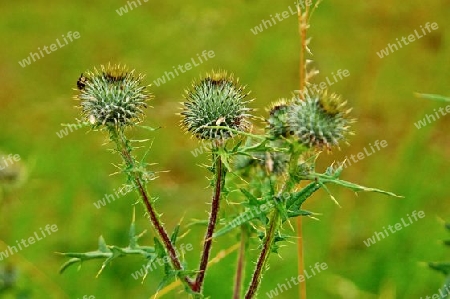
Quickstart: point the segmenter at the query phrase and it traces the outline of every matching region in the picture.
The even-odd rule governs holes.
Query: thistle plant
[[[188,286],[193,283],[182,273],[183,267],[176,253],[174,244],[177,237],[177,230],[170,237],[163,225],[155,208],[155,199],[149,195],[146,185],[156,177],[155,172],[148,170],[149,164],[144,161],[148,152],[144,156],[143,160],[138,160],[132,153],[134,148],[131,141],[126,134],[127,128],[138,126],[144,114],[144,110],[147,106],[147,101],[153,97],[147,90],[147,86],[142,85],[143,75],[136,75],[134,70],[130,71],[124,66],[116,65],[102,66],[100,70],[88,71],[85,76],[81,76],[77,82],[79,92],[75,97],[80,103],[82,121],[90,123],[92,130],[106,131],[110,140],[114,145],[114,151],[122,157],[122,164],[118,166],[120,171],[126,174],[128,187],[135,189],[139,196],[158,238],[155,238],[155,247],[143,247],[138,245],[137,241],[140,236],[135,234],[134,221],[130,230],[130,238],[128,247],[122,248],[115,246],[108,246],[101,237],[99,241],[99,250],[92,252],[84,253],[66,253],[62,254],[72,258],[61,268],[62,272],[70,265],[94,258],[106,258],[101,270],[115,258],[129,254],[139,254],[144,256],[148,263],[154,262],[157,257],[169,256],[174,271],[167,274],[178,275]],[[149,130],[154,129],[144,126],[139,126]]]
[[[271,104],[261,129],[255,129],[251,121],[254,117],[251,113],[249,94],[234,76],[224,71],[212,71],[194,82],[185,92],[181,110],[181,127],[194,138],[211,143],[210,150],[211,164],[205,167],[211,172],[210,185],[212,189],[211,208],[208,219],[200,222],[207,224],[198,267],[192,268],[176,254],[176,243],[182,229],[179,224],[170,235],[165,228],[155,207],[155,198],[150,195],[147,185],[157,177],[147,161],[150,151],[140,159],[134,156],[134,141],[128,137],[130,127],[153,129],[139,124],[144,120],[144,110],[152,96],[142,82],[145,77],[129,70],[125,67],[109,65],[98,70],[84,72],[77,82],[78,93],[75,97],[78,101],[82,119],[77,122],[90,126],[91,130],[106,132],[112,145],[123,161],[117,168],[126,176],[127,186],[135,190],[155,232],[154,245],[144,247],[138,243],[141,234],[136,234],[134,217],[128,234],[129,240],[127,247],[108,245],[101,236],[97,250],[84,253],[62,253],[69,259],[60,270],[65,271],[69,266],[91,259],[104,259],[99,275],[112,260],[130,255],[141,255],[149,268],[158,258],[167,258],[170,262],[158,290],[162,289],[172,280],[184,285],[184,289],[192,298],[204,298],[203,285],[208,268],[213,241],[226,234],[238,233],[240,239],[233,298],[255,299],[272,253],[277,253],[280,246],[292,237],[286,229],[291,220],[316,216],[314,212],[303,209],[303,205],[317,190],[324,189],[336,203],[326,185],[333,184],[355,191],[376,192],[391,196],[396,194],[378,189],[366,187],[339,179],[344,165],[332,164],[323,172],[316,171],[316,162],[323,150],[330,152],[340,147],[352,133],[351,126],[354,120],[350,115],[351,110],[340,96],[327,91],[315,92],[308,88],[308,80],[315,72],[302,69],[301,76],[302,80],[301,93],[288,100],[279,100]],[[247,249],[256,249],[259,253],[249,285],[243,294],[244,269]],[[225,218],[220,211],[231,209],[230,200],[235,213],[228,213]],[[303,49],[307,49],[307,39],[302,42]],[[233,193],[233,200],[227,197]]]
[[[182,119],[181,124],[187,132],[200,139],[205,139],[211,141],[211,154],[213,178],[212,183],[214,187],[211,209],[206,233],[204,239],[204,246],[202,251],[200,264],[194,287],[194,292],[201,292],[211,249],[213,234],[217,223],[222,193],[224,187],[227,170],[228,160],[225,154],[227,140],[235,133],[244,132],[248,130],[250,125],[249,118],[251,109],[245,106],[249,102],[244,99],[249,95],[244,91],[245,87],[239,85],[239,80],[223,71],[212,71],[199,81],[194,81],[191,90],[185,90],[185,96],[186,100],[183,104]]]

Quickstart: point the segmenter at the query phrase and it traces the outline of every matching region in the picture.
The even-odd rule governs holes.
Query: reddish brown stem
[[[245,299],[252,299],[256,294],[260,284],[263,271],[265,270],[265,266],[268,260],[271,251],[271,247],[274,239],[276,230],[278,226],[279,218],[279,211],[275,209],[273,213],[270,225],[267,231],[262,250],[259,256],[252,278],[249,288],[245,296]]]
[[[157,233],[161,239],[165,248],[168,253],[173,266],[177,270],[183,270],[181,263],[176,253],[175,248],[166,231],[159,219],[156,211],[152,205],[146,190],[142,183],[141,179],[137,173],[133,173],[133,179],[137,189],[145,206],[150,218],[150,220]],[[118,132],[116,137],[118,138],[118,146],[120,146],[120,151],[121,155],[127,166],[134,167],[134,160],[128,148],[123,136]],[[184,281],[188,284],[191,289],[193,289],[194,283],[192,280],[187,277],[184,277]]]
[[[219,214],[221,190],[223,186],[224,180],[223,168],[222,161],[220,156],[218,156],[216,162],[215,168],[216,176],[216,181],[209,220],[207,231],[204,238],[204,245],[200,263],[199,272],[196,279],[194,286],[193,291],[197,292],[201,292],[204,280],[206,270],[212,245],[213,235],[217,222],[218,212]]]

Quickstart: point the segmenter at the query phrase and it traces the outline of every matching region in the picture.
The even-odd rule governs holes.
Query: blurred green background
[[[144,124],[163,127],[154,133],[134,131],[135,137],[155,139],[149,159],[158,170],[170,170],[149,186],[159,198],[158,207],[170,231],[183,216],[186,224],[191,218],[206,218],[211,190],[207,188],[206,171],[197,165],[208,162],[206,155],[195,157],[190,153],[200,145],[178,127],[181,95],[192,79],[216,67],[234,72],[252,93],[257,114],[265,115],[264,107],[278,98],[289,97],[298,87],[299,40],[297,18],[292,16],[256,35],[249,30],[271,16],[294,7],[293,1],[266,2],[257,0],[203,1],[149,1],[121,16],[115,11],[128,3],[115,0],[90,2],[86,1],[2,1],[0,64],[3,79],[0,90],[0,152],[19,154],[29,176],[20,187],[8,189],[0,203],[0,251],[49,224],[56,224],[59,231],[1,262],[0,266],[14,266],[18,271],[18,289],[30,292],[32,298],[81,298],[85,295],[97,298],[150,298],[160,282],[162,267],[150,274],[143,284],[130,275],[142,266],[141,257],[120,259],[95,278],[102,261],[87,262],[78,272],[74,266],[61,276],[57,271],[65,260],[54,252],[94,250],[101,234],[109,244],[126,246],[128,229],[136,196],[131,193],[98,210],[93,203],[120,187],[124,179],[123,175],[110,176],[120,158],[109,153],[105,135],[80,129],[63,138],[57,136],[62,123],[72,123],[78,115],[73,98],[79,73],[108,62],[125,64],[147,75],[145,82],[149,84],[177,65],[186,63],[204,50],[214,50],[215,57],[163,85],[150,87],[155,96]],[[447,236],[438,219],[450,220],[448,201],[450,142],[448,131],[450,117],[446,116],[419,130],[413,124],[444,104],[413,97],[415,92],[450,94],[448,83],[450,72],[450,1],[343,1],[323,1],[313,17],[310,32],[314,64],[321,72],[314,82],[320,82],[341,68],[349,71],[351,75],[330,88],[347,98],[358,121],[353,127],[356,135],[349,140],[351,144],[330,155],[321,155],[320,171],[333,161],[342,161],[345,156],[358,153],[376,140],[386,140],[389,146],[344,170],[343,179],[395,192],[405,198],[395,199],[376,194],[356,194],[339,188],[330,188],[342,207],[336,206],[322,190],[304,205],[307,209],[321,213],[320,222],[304,218],[305,262],[307,267],[317,262],[326,262],[330,268],[307,281],[309,298],[418,298],[436,293],[444,278],[420,263],[450,259],[449,252],[438,242]],[[267,298],[266,292],[296,274],[296,245],[291,244],[272,257],[258,298]],[[206,279],[205,294],[213,298],[231,298],[236,256],[235,251],[210,268]],[[362,243],[385,226],[393,225],[415,210],[425,212],[426,217],[369,248]],[[438,22],[439,29],[381,59],[375,54],[397,38],[411,34],[427,22]],[[17,63],[39,48],[51,44],[70,31],[78,31],[81,37],[24,68]],[[193,227],[183,243],[191,243],[195,249],[185,256],[192,268],[197,265],[204,227]],[[153,235],[141,206],[137,204],[138,228],[147,231],[141,243],[152,245]],[[235,244],[236,238],[231,234],[216,240],[212,255]],[[293,288],[276,298],[298,298],[297,289]],[[248,260],[247,281],[256,257],[253,249]],[[162,298],[186,298],[178,289]],[[0,294],[3,299],[13,296]]]

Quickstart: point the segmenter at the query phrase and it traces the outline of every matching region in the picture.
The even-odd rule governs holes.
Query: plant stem
[[[299,71],[300,75],[300,96],[304,101],[304,94],[303,92],[308,80],[306,73],[306,63],[307,39],[308,20],[309,10],[309,6],[306,6],[304,14],[302,11],[300,5],[298,5],[298,17],[299,27],[300,41],[301,45],[300,52]],[[297,217],[297,227],[298,249],[298,274],[300,275],[304,273],[304,264],[303,245],[302,222],[302,217]],[[299,289],[300,299],[306,299],[306,280],[304,280],[299,283]]]
[[[280,220],[279,210],[275,208],[271,217],[270,221],[270,225],[265,237],[264,244],[262,250],[258,259],[256,267],[252,276],[251,283],[245,296],[245,299],[252,299],[256,294],[260,284],[262,276],[262,274],[265,269],[266,264],[271,251],[271,247],[275,236],[275,233],[279,226]]]
[[[297,217],[297,226],[298,248],[298,274],[303,276],[304,272],[304,262],[303,245],[302,224],[302,219],[304,219],[300,216],[301,217]],[[306,299],[306,280],[303,280],[299,282],[299,287],[300,299]]]
[[[184,270],[178,257],[174,246],[168,235],[168,234],[160,220],[155,208],[151,205],[150,199],[142,179],[138,172],[132,171],[129,174],[132,178],[137,190],[140,195],[149,216],[151,223],[160,237],[175,270]],[[116,142],[117,148],[121,155],[121,156],[125,163],[127,169],[135,169],[135,161],[131,154],[131,150],[129,146],[126,138],[121,130],[115,128],[110,131],[112,140]],[[193,289],[193,282],[188,277],[184,277],[184,281],[188,284],[191,289]]]
[[[303,89],[305,88],[306,84],[306,68],[305,55],[307,47],[306,30],[307,32],[307,19],[308,7],[307,5],[305,14],[302,13],[301,6],[297,4],[298,14],[298,19],[300,38],[300,55],[299,64],[300,94],[300,98],[304,99]]]
[[[241,292],[243,280],[245,264],[245,255],[247,244],[247,239],[246,228],[243,226],[241,226],[241,234],[240,247],[238,259],[235,279],[235,283],[233,299],[237,299],[241,298]]]
[[[193,286],[193,291],[201,293],[202,288],[209,257],[212,245],[213,238],[212,240],[213,235],[217,222],[218,214],[220,206],[220,199],[222,190],[225,180],[225,173],[223,169],[223,164],[220,155],[213,155],[213,162],[215,159],[215,179],[216,179],[214,192],[213,196],[209,221],[206,233],[204,239],[204,244],[203,251],[201,257],[199,269],[199,273],[197,275],[195,283]]]

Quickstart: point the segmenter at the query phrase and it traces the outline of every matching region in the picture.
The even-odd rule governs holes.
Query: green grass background
[[[271,15],[279,13],[294,5],[293,1],[232,0],[228,1],[150,1],[122,16],[115,13],[126,1],[37,1],[2,2],[0,65],[2,76],[0,92],[0,151],[20,155],[29,172],[28,180],[20,187],[9,192],[0,204],[0,250],[22,238],[27,238],[47,224],[57,224],[58,232],[16,254],[1,265],[12,264],[19,269],[19,288],[31,290],[33,298],[81,298],[86,294],[98,298],[150,298],[160,281],[161,269],[150,275],[143,284],[130,276],[143,264],[139,257],[116,260],[99,278],[94,278],[101,265],[100,261],[86,262],[78,272],[75,267],[60,276],[57,269],[65,260],[53,252],[95,250],[98,236],[103,235],[108,244],[125,246],[135,195],[130,194],[101,209],[96,209],[92,203],[122,185],[123,175],[109,176],[115,169],[111,163],[119,161],[118,157],[110,154],[103,135],[81,129],[61,139],[56,135],[61,123],[73,122],[78,113],[73,97],[79,73],[108,62],[125,64],[147,75],[145,83],[150,83],[177,65],[186,63],[204,50],[214,50],[215,57],[163,85],[150,88],[156,96],[147,112],[146,125],[163,127],[154,133],[135,131],[134,136],[154,139],[150,161],[157,162],[156,169],[171,170],[149,186],[160,199],[157,205],[167,226],[172,229],[180,219],[205,218],[211,191],[207,188],[206,171],[196,165],[209,161],[206,156],[195,157],[190,153],[199,145],[179,128],[178,110],[183,91],[199,75],[216,67],[234,72],[252,93],[257,114],[265,115],[264,107],[278,98],[289,97],[298,86],[299,41],[297,19],[293,16],[256,35],[249,30]],[[321,213],[320,221],[304,219],[305,259],[306,266],[325,261],[330,268],[307,281],[309,298],[418,298],[436,293],[444,279],[419,262],[448,260],[449,252],[438,242],[447,236],[437,218],[450,220],[448,201],[450,142],[448,132],[450,117],[446,116],[418,131],[413,123],[444,104],[415,98],[413,92],[449,94],[450,2],[442,0],[420,1],[323,1],[312,19],[310,33],[313,58],[320,73],[315,82],[320,82],[339,69],[348,69],[351,75],[330,88],[347,98],[358,121],[353,127],[356,135],[350,139],[351,146],[321,157],[320,168],[324,169],[331,162],[359,152],[376,140],[386,140],[389,147],[345,169],[342,179],[395,192],[405,198],[395,199],[376,194],[356,194],[339,188],[331,189],[343,208],[335,205],[322,190],[304,205],[307,209]],[[280,257],[273,255],[258,298],[267,298],[265,293],[296,274],[296,245],[291,243],[280,251]],[[204,293],[212,298],[231,298],[236,252],[223,259],[208,271]],[[362,242],[386,225],[393,225],[414,210],[424,210],[425,218],[368,248]],[[410,34],[427,22],[438,22],[439,29],[382,59],[375,53],[397,39]],[[39,48],[48,45],[69,31],[79,31],[81,38],[22,69],[18,62]],[[194,250],[186,255],[192,269],[197,265],[204,227],[193,227],[183,242],[193,244]],[[141,207],[137,204],[138,228],[148,231],[141,241],[152,245],[153,234]],[[213,255],[235,243],[235,236],[229,235],[214,242]],[[256,257],[253,249],[248,258],[247,281]],[[295,287],[277,298],[299,298]],[[163,298],[186,298],[177,289]]]

